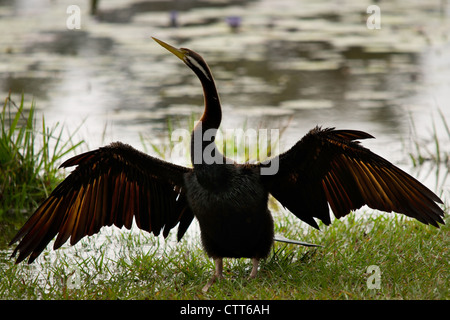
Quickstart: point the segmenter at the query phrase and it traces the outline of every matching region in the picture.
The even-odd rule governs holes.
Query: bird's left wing
[[[436,226],[443,221],[444,212],[436,203],[443,203],[433,192],[411,176],[383,158],[363,147],[354,140],[374,138],[363,131],[324,129],[316,127],[288,151],[273,159],[279,162],[279,170],[273,175],[261,176],[264,183],[271,194],[285,207],[302,220],[317,228],[319,228],[314,218],[318,218],[326,224],[330,224],[328,202],[335,216],[339,218],[364,205],[383,211],[401,213],[414,218],[424,223]]]
[[[10,242],[10,245],[20,240],[12,255],[19,253],[16,263],[23,260],[30,255],[28,262],[32,262],[55,236],[54,249],[58,248],[70,238],[70,244],[74,244],[84,237],[98,232],[104,226],[114,225],[120,228],[124,226],[129,229],[134,218],[138,227],[158,235],[163,229],[163,235],[167,236],[170,230],[179,223],[178,232],[178,240],[182,237],[193,219],[193,215],[186,201],[183,176],[192,169],[169,163],[147,155],[127,145],[117,142],[108,146],[76,156],[63,163],[61,167],[78,166],[69,176],[57,186],[47,199],[43,202]]]

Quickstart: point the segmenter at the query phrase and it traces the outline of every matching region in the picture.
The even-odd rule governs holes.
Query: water
[[[269,0],[249,1],[100,1],[97,17],[89,16],[89,1],[2,0],[0,4],[0,29],[5,30],[0,41],[0,96],[5,97],[11,89],[13,99],[18,101],[23,91],[28,101],[34,100],[49,126],[57,122],[64,123],[70,132],[83,123],[79,136],[86,140],[91,149],[118,139],[141,149],[140,134],[153,138],[155,143],[167,135],[167,119],[176,117],[183,125],[192,113],[199,114],[203,111],[202,90],[196,77],[185,65],[154,42],[149,36],[155,36],[176,46],[188,47],[201,53],[209,63],[217,82],[224,109],[223,128],[242,128],[244,123],[249,127],[279,128],[289,124],[281,142],[281,150],[287,149],[315,125],[364,130],[375,136],[376,140],[364,142],[366,146],[417,176],[435,191],[438,184],[448,195],[449,183],[437,183],[434,175],[412,170],[408,156],[411,146],[411,119],[421,139],[431,138],[433,118],[437,124],[438,134],[443,136],[442,147],[448,146],[448,139],[436,113],[439,108],[448,120],[450,113],[450,75],[449,6],[440,1],[414,2],[392,1],[381,4],[381,29],[370,30],[367,25],[369,1],[273,1]],[[78,5],[81,10],[80,29],[68,30],[66,23],[70,15],[66,11],[70,5]],[[235,30],[227,24],[231,17],[240,17],[241,25]],[[177,27],[171,27],[171,18],[176,13]]]
[[[188,47],[201,53],[209,63],[217,82],[224,109],[223,128],[242,128],[244,124],[257,128],[278,128],[290,124],[282,137],[281,149],[286,150],[316,124],[368,131],[378,139],[363,144],[408,171],[448,199],[450,188],[445,169],[436,174],[435,168],[426,166],[419,170],[412,169],[407,153],[412,151],[411,119],[420,138],[426,141],[430,140],[434,118],[442,148],[448,151],[450,143],[438,116],[438,108],[450,124],[450,73],[449,8],[444,1],[403,1],[377,2],[381,9],[381,30],[367,29],[367,8],[373,1],[260,0],[256,1],[137,1],[101,0],[97,17],[89,16],[89,1],[65,0],[0,0],[0,97],[6,97],[11,89],[13,99],[19,102],[22,92],[29,103],[34,100],[41,115],[45,115],[47,126],[63,122],[70,132],[82,124],[78,138],[86,140],[91,149],[118,139],[141,149],[140,133],[156,142],[167,136],[167,119],[176,117],[181,125],[193,114],[202,113],[202,90],[196,77],[181,62],[149,38],[155,36],[176,46]],[[60,249],[29,268],[35,274],[39,274],[43,264],[51,263],[61,255],[77,255],[98,256],[103,250],[94,249],[115,229],[106,229],[100,234],[86,240],[87,246]],[[81,29],[68,31],[66,24],[69,15],[65,12],[70,5],[78,5],[81,10]],[[105,256],[116,258],[126,246],[114,243]],[[10,250],[0,250],[1,264],[8,267]],[[237,29],[232,30],[226,22],[239,17],[242,25]],[[194,225],[188,234],[198,241],[198,226]],[[175,11],[178,18],[176,28],[170,25]]]

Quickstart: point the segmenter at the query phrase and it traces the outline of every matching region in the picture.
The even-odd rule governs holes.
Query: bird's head
[[[185,48],[177,48],[170,45],[156,38],[152,37],[156,42],[183,61],[186,65],[194,71],[200,79],[204,78],[205,80],[213,82],[212,74],[207,64],[203,58],[199,54],[192,50]]]

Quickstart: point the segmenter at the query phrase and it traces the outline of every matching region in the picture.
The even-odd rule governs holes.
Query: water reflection
[[[66,30],[64,31],[45,31],[40,34],[39,39],[26,45],[24,49],[24,54],[29,55],[46,53],[51,54],[68,55],[77,56],[81,58],[87,58],[95,56],[108,55],[111,51],[114,44],[113,39],[106,37],[91,37],[88,32],[83,31],[70,32]]]
[[[202,53],[211,67],[219,87],[224,109],[223,128],[250,127],[277,128],[290,124],[282,137],[281,149],[287,149],[316,124],[369,131],[378,139],[363,143],[404,168],[447,199],[450,195],[448,169],[438,170],[430,164],[412,170],[408,156],[411,145],[411,118],[420,137],[429,138],[432,133],[432,114],[438,106],[446,118],[450,120],[450,45],[448,39],[449,22],[438,5],[431,2],[410,4],[406,7],[402,1],[382,2],[382,30],[368,30],[365,25],[367,3],[341,0],[337,2],[305,0],[203,1],[188,0],[170,1],[100,1],[97,14],[90,17],[88,1],[72,0],[0,0],[0,28],[5,31],[0,40],[0,96],[6,97],[10,89],[17,102],[23,92],[29,101],[33,99],[48,124],[63,122],[72,131],[83,123],[81,138],[86,139],[91,149],[117,139],[141,148],[140,133],[156,142],[167,134],[167,120],[175,117],[183,127],[192,113],[200,114],[202,110],[202,91],[198,80],[183,64],[153,42],[149,36],[156,36],[173,44],[191,48]],[[66,30],[67,5],[79,5],[82,10],[81,30]],[[1,225],[0,249],[16,232],[11,227]],[[229,29],[229,17],[240,17],[239,30]],[[0,250],[0,260],[5,259],[11,252]],[[445,128],[437,125],[438,134],[446,137]],[[93,248],[105,230],[86,247]],[[444,139],[442,147],[450,145],[450,141]]]
[[[83,134],[92,148],[117,139],[140,147],[140,132],[157,137],[164,135],[168,117],[186,118],[202,111],[202,92],[198,81],[185,66],[162,50],[149,39],[152,34],[177,45],[189,47],[201,52],[207,59],[217,80],[224,107],[224,127],[234,127],[246,122],[250,125],[276,127],[290,119],[290,125],[283,139],[283,145],[286,149],[315,124],[368,130],[379,139],[367,143],[381,154],[397,162],[407,162],[404,140],[409,137],[411,113],[420,131],[430,127],[430,107],[439,107],[446,116],[450,115],[448,81],[450,73],[447,17],[439,6],[431,3],[404,5],[399,1],[382,4],[382,29],[370,31],[365,25],[367,4],[356,4],[351,1],[341,1],[337,4],[324,1],[304,1],[300,4],[296,0],[273,1],[266,0],[252,1],[100,1],[96,16],[91,16],[88,1],[5,1],[0,1],[0,27],[8,31],[0,41],[0,92],[5,97],[10,89],[17,98],[23,91],[27,99],[34,99],[48,122],[62,122],[74,127],[85,121]],[[66,30],[67,5],[80,5],[82,15],[81,30]],[[239,32],[233,32],[228,24],[230,17],[240,17]]]
[[[174,21],[178,16],[177,12],[184,12],[198,8],[205,8],[220,9],[232,6],[243,6],[255,0],[239,0],[217,1],[181,0],[176,0],[172,1],[128,1],[128,6],[108,9],[96,9],[96,18],[100,21],[114,23],[128,23],[132,22],[135,16],[147,12],[155,12],[170,13],[170,18],[166,21],[170,23],[160,25],[161,27],[186,26],[191,26],[194,24],[188,23],[181,24]],[[207,21],[200,19],[202,21],[201,25],[217,22],[218,18],[214,19],[208,19]],[[199,21],[193,25],[200,25]]]

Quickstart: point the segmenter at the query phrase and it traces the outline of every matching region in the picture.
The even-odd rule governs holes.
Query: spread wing
[[[70,238],[70,244],[74,244],[84,237],[98,232],[104,226],[114,225],[120,228],[124,226],[129,229],[134,218],[139,228],[158,235],[162,230],[165,238],[171,229],[179,223],[178,232],[178,240],[182,237],[193,219],[193,215],[187,203],[184,190],[184,174],[192,169],[175,165],[152,157],[138,151],[127,145],[117,142],[108,146],[76,156],[63,163],[61,167],[78,166],[69,176],[57,186],[47,199],[43,202],[11,241],[10,245],[20,240],[12,255],[19,253],[16,264],[30,255],[28,262],[32,262],[55,236],[54,249],[58,248]]]
[[[414,178],[391,163],[362,146],[354,140],[372,138],[369,134],[360,131],[346,130],[323,129],[316,127],[288,151],[278,156],[279,166],[278,172],[273,175],[261,176],[271,194],[285,207],[302,220],[317,228],[319,228],[314,218],[318,218],[328,225],[330,221],[328,202],[336,218],[342,217],[366,204],[372,208],[384,211],[401,213],[427,224],[438,226],[438,222],[443,224],[444,211],[436,204],[442,202],[434,193]]]

